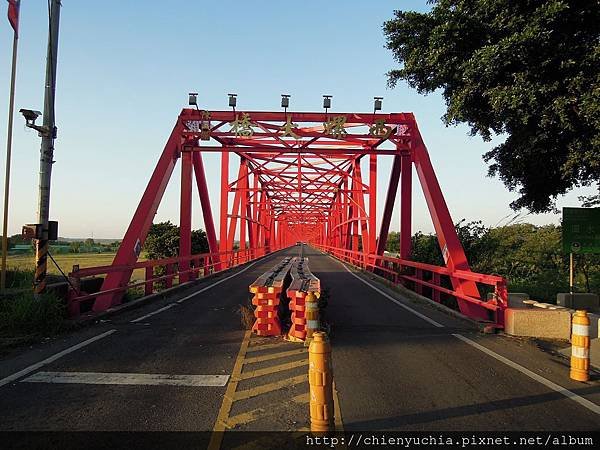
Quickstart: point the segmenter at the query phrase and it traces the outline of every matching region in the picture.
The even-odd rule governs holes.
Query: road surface
[[[241,328],[239,308],[248,302],[248,285],[285,255],[297,255],[299,247],[292,247],[198,284],[169,298],[126,312],[81,331],[4,358],[0,363],[0,431],[211,431],[215,429],[255,430],[306,430],[308,426],[307,356],[304,347],[275,338],[255,338]],[[585,384],[570,381],[565,359],[541,351],[531,341],[479,334],[470,323],[447,314],[427,304],[405,298],[315,250],[304,249],[312,272],[319,277],[330,298],[325,314],[330,326],[340,428],[345,430],[504,431],[600,430],[600,384],[596,378]],[[212,434],[204,432],[202,439],[208,440]]]

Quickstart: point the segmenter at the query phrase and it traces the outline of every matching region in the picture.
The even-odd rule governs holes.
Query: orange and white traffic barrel
[[[331,356],[331,346],[325,333],[321,332],[315,332],[309,347],[309,372],[310,406],[311,432],[316,433],[322,433],[332,431],[334,427],[333,381],[333,374]]]
[[[320,330],[318,299],[312,291],[306,295],[305,300],[306,329],[306,339],[312,338],[314,332]]]
[[[572,319],[572,336],[571,340],[572,344],[571,363],[570,378],[577,381],[589,381],[589,370],[590,362],[589,358],[590,340],[589,335],[590,321],[585,310],[577,310]]]

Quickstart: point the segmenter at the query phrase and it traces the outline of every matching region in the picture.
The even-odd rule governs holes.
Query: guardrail
[[[506,279],[502,277],[461,270],[452,270],[446,267],[437,266],[398,258],[373,254],[366,254],[362,252],[317,244],[310,245],[337,258],[369,271],[374,271],[396,285],[400,284],[421,295],[429,294],[429,298],[438,303],[443,303],[443,296],[459,299],[484,308],[490,312],[490,319],[499,329],[504,327],[504,311],[508,306],[508,296]],[[474,282],[483,286],[484,290],[492,290],[490,300],[484,300],[467,295],[452,288],[451,279],[462,281]]]
[[[112,265],[83,268],[73,265],[73,270],[68,274],[69,282],[69,291],[67,299],[68,310],[71,317],[75,317],[81,314],[82,303],[90,301],[92,311],[95,299],[101,295],[125,292],[133,288],[144,287],[144,296],[172,287],[176,283],[180,283],[182,274],[190,281],[218,272],[214,267],[220,265],[222,270],[237,266],[275,251],[275,249],[268,247],[198,254],[185,257],[175,257],[153,260],[138,261],[134,264],[117,266]],[[90,293],[81,290],[81,279],[95,277],[113,272],[134,271],[138,269],[144,269],[144,280],[134,280],[122,287]],[[179,270],[183,262],[189,262],[189,269]],[[164,270],[155,270],[161,268]]]

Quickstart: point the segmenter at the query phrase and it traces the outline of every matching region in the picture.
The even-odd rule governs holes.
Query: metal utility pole
[[[49,217],[50,192],[54,147],[54,141],[56,137],[55,114],[54,108],[55,103],[56,70],[57,62],[59,25],[61,0],[50,0],[51,4],[49,22],[49,34],[48,41],[43,120],[43,126],[40,132],[42,139],[40,157],[38,214],[38,221],[42,229],[42,238],[36,240],[36,263],[34,293],[38,295],[44,292],[46,287]]]
[[[6,286],[6,263],[8,248],[8,226],[9,204],[9,193],[10,185],[11,163],[13,124],[14,108],[15,90],[18,40],[18,18],[19,4],[16,4],[16,20],[13,26],[15,26],[13,40],[12,66],[11,75],[9,103],[7,138],[7,147],[5,173],[4,198],[3,223],[2,250],[2,263],[0,277],[0,290],[1,294],[5,294]]]

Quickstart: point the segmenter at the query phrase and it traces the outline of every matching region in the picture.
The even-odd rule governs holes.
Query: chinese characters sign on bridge
[[[564,207],[563,212],[562,232],[563,250],[567,253],[600,253],[600,208],[570,208]]]

